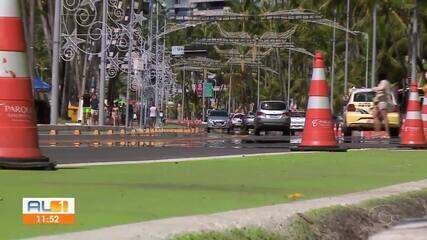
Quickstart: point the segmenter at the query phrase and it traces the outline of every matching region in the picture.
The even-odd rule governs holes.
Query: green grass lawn
[[[0,239],[10,239],[97,228],[107,226],[177,216],[202,214],[288,202],[287,194],[300,193],[305,194],[305,199],[309,199],[342,194],[427,178],[427,152],[365,151],[355,151],[346,153],[334,153],[294,154],[278,156],[239,158],[191,162],[104,166],[68,169],[63,169],[51,172],[27,171],[0,171]],[[77,204],[77,224],[72,226],[25,226],[21,224],[22,197],[75,197]]]

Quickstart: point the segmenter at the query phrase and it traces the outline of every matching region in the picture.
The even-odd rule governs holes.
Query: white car
[[[241,113],[237,113],[233,115],[231,119],[231,123],[232,127],[236,127],[239,128],[243,126],[243,120],[245,116],[245,115]]]

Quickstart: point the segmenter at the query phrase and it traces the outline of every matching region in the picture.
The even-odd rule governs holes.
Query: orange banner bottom
[[[44,225],[63,224],[74,224],[75,222],[75,214],[23,214],[22,221],[23,219],[23,224],[34,225]]]

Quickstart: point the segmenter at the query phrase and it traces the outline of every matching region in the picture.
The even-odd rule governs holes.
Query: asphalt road
[[[290,151],[290,147],[297,146],[297,144],[291,143],[289,136],[274,135],[264,136],[257,136],[241,134],[237,133],[233,135],[218,133],[191,135],[187,136],[183,135],[178,135],[162,137],[137,137],[103,136],[99,137],[87,136],[57,136],[53,138],[46,136],[40,136],[39,141],[43,153],[50,158],[60,164],[75,163],[110,162],[123,161],[140,161],[198,157],[206,157],[232,155],[238,155],[262,153],[273,153]],[[397,145],[395,140],[387,141],[360,142],[341,144],[344,148],[395,148]]]

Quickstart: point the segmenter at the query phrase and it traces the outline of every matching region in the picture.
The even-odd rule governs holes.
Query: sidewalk
[[[382,188],[339,196],[303,201],[282,204],[257,208],[238,210],[215,214],[172,218],[110,227],[81,232],[71,233],[53,236],[33,238],[35,240],[82,240],[91,239],[114,240],[118,239],[125,240],[163,240],[168,239],[176,235],[192,232],[211,231],[220,231],[233,228],[256,227],[279,231],[285,228],[290,219],[294,214],[320,208],[336,205],[344,205],[357,204],[367,200],[386,197],[403,193],[427,188],[427,179],[422,181],[405,183]]]

